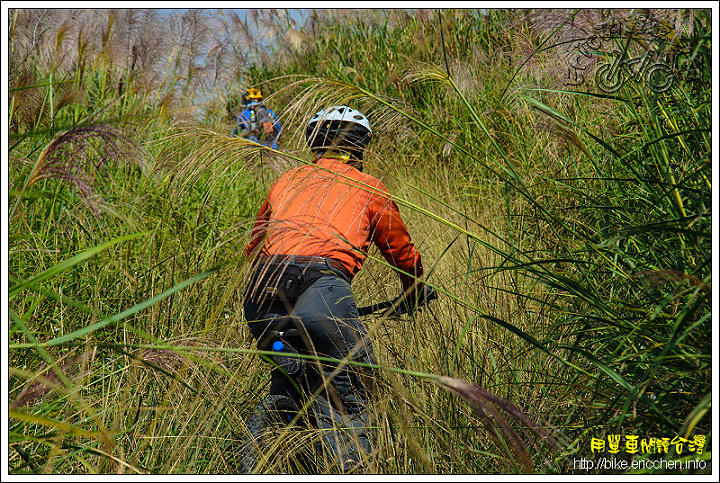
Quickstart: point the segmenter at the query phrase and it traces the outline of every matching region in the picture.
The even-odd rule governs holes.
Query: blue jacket
[[[271,109],[267,108],[268,112],[271,116],[273,120],[273,128],[272,132],[262,136],[262,140],[254,133],[250,133],[251,125],[251,117],[252,107],[260,105],[260,103],[255,101],[247,103],[245,110],[240,113],[237,119],[237,123],[231,135],[241,135],[255,142],[277,149],[278,147],[278,142],[281,132],[281,126],[276,115]]]

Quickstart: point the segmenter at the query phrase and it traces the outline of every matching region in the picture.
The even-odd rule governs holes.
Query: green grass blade
[[[217,271],[220,267],[216,267],[205,271],[167,290],[160,294],[115,315],[106,318],[96,323],[64,335],[55,338],[43,344],[45,346],[54,346],[82,337],[141,311],[185,288]]]
[[[119,243],[144,236],[150,232],[143,232],[119,237],[86,250],[72,257],[61,262],[33,277],[15,286],[9,290],[8,301],[12,301],[19,293],[26,289],[31,288],[88,259],[108,248]]]

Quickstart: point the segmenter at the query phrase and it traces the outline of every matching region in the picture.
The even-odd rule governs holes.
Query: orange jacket
[[[262,251],[264,255],[294,255],[327,257],[340,261],[352,276],[361,269],[371,241],[375,243],[388,263],[416,277],[423,276],[421,258],[400,216],[399,210],[385,186],[377,179],[335,159],[321,158],[316,163],[291,170],[281,176],[271,188],[259,211],[245,252],[248,256],[264,241]],[[413,280],[401,275],[404,287]]]

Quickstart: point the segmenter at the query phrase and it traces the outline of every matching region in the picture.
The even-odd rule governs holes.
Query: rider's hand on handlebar
[[[426,285],[422,285],[411,292],[402,294],[394,300],[394,308],[389,311],[388,316],[395,317],[405,314],[415,315],[414,314],[417,308],[425,304],[437,296],[432,288]]]

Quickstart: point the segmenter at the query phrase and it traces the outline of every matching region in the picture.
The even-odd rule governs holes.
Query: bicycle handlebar
[[[403,303],[405,298],[403,294],[394,299],[358,308],[359,315],[362,316],[368,315],[382,310],[393,309],[394,307],[394,314],[400,315],[408,312],[408,304]],[[438,298],[437,292],[429,286],[425,285],[423,287],[423,292],[418,301],[417,306],[418,307],[425,305],[429,302]]]
[[[303,336],[298,328],[289,328],[285,330],[267,330],[257,343],[258,349],[276,353],[272,356],[261,356],[269,363],[271,359],[289,375],[298,377],[305,372],[306,365],[304,359],[288,356],[287,354],[299,353],[297,349],[303,346]],[[400,315],[408,312],[410,305],[406,303],[405,295],[403,294],[395,299],[363,307],[358,309],[360,316],[368,315],[383,310],[392,310],[385,315]],[[416,309],[438,298],[436,291],[425,285],[417,301]]]
[[[281,352],[286,350],[286,344],[294,353],[293,345],[302,341],[301,332],[296,328],[291,328],[286,330],[267,330],[258,342],[258,348],[264,350]],[[401,295],[392,300],[369,305],[358,309],[359,315],[364,316],[380,311],[392,309],[391,315],[401,315],[407,313],[410,305],[405,303],[405,294]],[[438,298],[437,292],[429,286],[425,285],[421,294],[418,298],[416,308],[421,307]]]

